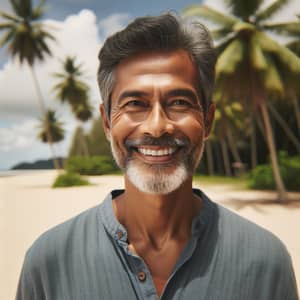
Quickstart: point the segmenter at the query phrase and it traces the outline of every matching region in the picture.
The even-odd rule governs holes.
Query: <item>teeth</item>
[[[171,155],[172,154],[176,151],[176,148],[169,148],[157,150],[142,148],[138,148],[138,151],[144,155],[157,156]]]

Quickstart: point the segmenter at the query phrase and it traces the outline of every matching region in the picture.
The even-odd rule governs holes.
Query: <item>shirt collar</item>
[[[106,230],[109,235],[116,240],[126,242],[127,240],[127,232],[123,225],[119,223],[114,213],[112,204],[112,200],[124,192],[121,188],[117,190],[114,190],[109,193],[104,200],[99,209],[100,219]],[[200,237],[204,230],[213,218],[214,213],[216,205],[199,189],[193,189],[193,192],[197,195],[203,200],[203,204],[202,208],[198,214],[194,218],[192,222],[192,237]]]

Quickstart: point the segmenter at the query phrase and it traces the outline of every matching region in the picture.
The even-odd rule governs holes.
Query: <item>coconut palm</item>
[[[47,43],[48,40],[56,40],[49,32],[45,30],[45,25],[40,21],[44,13],[44,1],[41,1],[39,5],[35,7],[32,6],[32,0],[10,0],[14,14],[9,14],[4,12],[0,12],[0,16],[6,20],[0,24],[0,30],[6,31],[0,42],[0,46],[7,46],[10,54],[13,58],[17,57],[22,65],[25,61],[29,65],[37,91],[39,103],[42,113],[45,113],[46,109],[38,82],[34,67],[35,63],[38,61],[44,61],[47,56],[52,55]]]
[[[278,34],[280,34],[292,38],[286,45],[289,49],[295,53],[299,58],[300,56],[300,15],[298,15],[298,21],[281,23],[270,24],[266,26],[266,28]],[[294,108],[298,130],[298,131],[300,135],[300,109],[299,100],[294,90],[290,90],[288,93],[292,101]]]
[[[57,94],[56,95],[57,99],[61,101],[62,103],[66,102],[71,105],[72,109],[81,104],[87,102],[88,97],[88,93],[89,87],[80,79],[83,75],[82,67],[80,64],[76,64],[76,58],[68,56],[62,62],[63,71],[58,73],[54,73],[53,76],[61,80],[53,87]]]
[[[58,73],[52,74],[57,78],[61,80],[53,87],[57,94],[56,95],[57,99],[64,103],[68,103],[71,107],[73,113],[77,120],[84,122],[88,121],[92,116],[92,109],[89,100],[88,96],[89,88],[81,79],[83,75],[82,65],[76,63],[75,57],[67,56],[65,60],[61,62],[63,66],[63,71]],[[81,134],[81,143],[83,148],[83,152],[87,155],[89,154],[87,143],[83,134]]]
[[[60,168],[57,158],[55,158],[54,153],[53,144],[62,141],[64,138],[64,134],[63,123],[58,121],[54,111],[52,110],[47,110],[47,111],[41,120],[41,124],[39,126],[40,131],[39,129],[38,137],[41,141],[45,143],[49,143],[53,156],[53,160],[55,168],[58,169]]]
[[[38,103],[42,114],[46,114],[46,108],[37,77],[34,66],[37,61],[44,61],[46,57],[52,55],[47,43],[50,40],[55,40],[53,36],[45,29],[45,25],[41,22],[44,12],[44,1],[41,1],[39,5],[33,8],[31,0],[10,0],[12,8],[14,14],[4,13],[6,12],[0,12],[0,16],[6,21],[0,24],[0,30],[5,32],[0,42],[0,47],[7,47],[10,55],[14,58],[16,57],[22,65],[25,61],[27,63],[31,72],[38,98]],[[47,140],[51,141],[50,132],[47,132],[49,136]]]
[[[261,7],[263,0],[248,1],[236,0],[224,0],[231,14],[229,15],[219,12],[214,9],[204,5],[195,5],[188,8],[185,11],[187,15],[196,15],[209,20],[220,26],[213,31],[213,35],[217,42],[218,60],[216,66],[216,75],[217,87],[222,94],[224,99],[242,99],[244,106],[248,111],[259,112],[262,116],[267,143],[271,159],[272,167],[278,193],[278,199],[282,201],[287,198],[285,188],[280,174],[274,138],[267,106],[267,101],[273,98],[284,98],[286,89],[299,89],[298,81],[300,74],[300,60],[294,53],[284,46],[280,45],[265,32],[267,29],[267,20],[282,8],[289,1],[285,0],[277,0],[262,10]]]
[[[224,164],[224,170],[227,177],[232,175],[231,167],[231,163],[228,150],[231,152],[235,164],[243,165],[240,157],[238,148],[237,144],[239,132],[243,130],[242,117],[242,109],[241,105],[237,102],[233,102],[227,103],[216,97],[217,107],[216,105],[215,118],[214,123],[212,131],[212,139],[220,143],[221,151],[222,156]]]

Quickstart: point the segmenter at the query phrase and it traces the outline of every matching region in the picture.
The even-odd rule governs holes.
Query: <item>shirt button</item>
[[[123,232],[120,230],[119,229],[116,233],[116,234],[119,240],[120,239],[123,237]]]
[[[142,271],[138,273],[138,277],[139,281],[144,282],[146,280],[146,276],[145,272]]]

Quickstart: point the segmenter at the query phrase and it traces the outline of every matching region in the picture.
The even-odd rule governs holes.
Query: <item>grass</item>
[[[228,185],[233,186],[237,189],[249,189],[249,185],[248,180],[246,177],[247,176],[235,177],[215,176],[214,176],[195,175],[194,178],[194,183],[195,183],[201,186],[202,185],[217,185],[215,184],[222,185]]]
[[[74,173],[65,173],[58,175],[58,176],[52,186],[54,188],[70,187],[75,186],[83,186],[90,185],[89,181],[83,177],[78,174]]]

